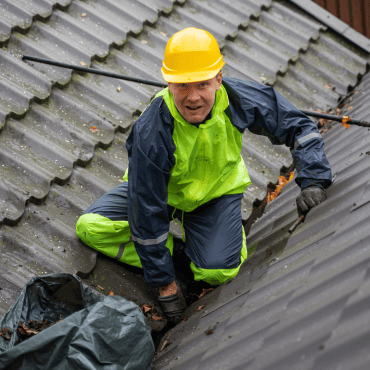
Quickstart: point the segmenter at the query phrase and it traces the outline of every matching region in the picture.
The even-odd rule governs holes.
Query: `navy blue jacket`
[[[168,234],[170,221],[167,210],[167,187],[175,160],[174,153],[176,148],[172,138],[174,120],[161,96],[156,98],[134,124],[126,144],[129,157],[128,192],[128,217],[133,239],[143,266],[144,274],[148,286],[153,287],[165,286],[174,280],[175,275],[171,254],[165,246]],[[315,185],[325,188],[331,183],[331,173],[330,166],[324,152],[324,143],[314,123],[271,87],[235,78],[223,77],[223,84],[229,96],[229,106],[225,112],[234,126],[242,133],[247,129],[255,134],[267,136],[273,144],[285,144],[291,148],[297,171],[296,183],[303,189],[308,186]]]

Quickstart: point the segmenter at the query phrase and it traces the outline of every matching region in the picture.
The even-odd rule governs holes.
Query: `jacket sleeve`
[[[128,183],[128,217],[132,238],[143,267],[144,276],[148,286],[157,287],[166,285],[173,281],[175,276],[171,254],[166,245],[169,229],[169,219],[167,209],[167,188],[170,176],[170,172],[174,164],[174,147],[170,127],[163,118],[162,105],[166,105],[161,97],[157,97],[133,125],[132,129],[126,144],[129,160]]]
[[[309,186],[318,186],[326,188],[331,183],[332,177],[329,163],[324,152],[324,143],[314,122],[296,108],[278,92],[271,87],[252,82],[229,77],[224,79],[223,83],[229,96],[229,114],[231,114],[233,124],[242,134],[246,128],[255,134],[267,136],[273,144],[286,144],[291,150],[298,175],[295,180],[302,190]]]

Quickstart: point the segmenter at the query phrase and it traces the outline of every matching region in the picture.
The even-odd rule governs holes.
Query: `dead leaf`
[[[154,313],[152,313],[152,319],[155,321],[159,321],[163,320],[163,318],[159,316],[158,316]]]
[[[141,309],[144,314],[152,310],[153,310],[154,306],[154,304],[150,306],[146,304],[144,304],[140,307]]]
[[[347,111],[351,110],[352,108],[353,110],[353,106],[351,106],[347,108]]]
[[[260,77],[261,79],[265,81],[267,79],[265,77],[261,76]]]
[[[86,13],[82,13],[81,16],[82,17],[86,17]]]
[[[202,306],[199,306],[196,312],[199,312],[204,306],[205,305],[200,305]]]
[[[99,285],[96,286],[103,291],[104,291],[104,288]]]
[[[171,332],[170,332],[167,339],[166,340],[163,345],[161,349],[159,350],[161,351],[166,347],[168,340],[171,334]]]
[[[208,288],[210,289],[203,288],[203,289],[202,293],[198,296],[199,299],[206,295],[207,293],[213,290],[213,288]]]
[[[141,40],[142,43],[146,44],[148,42],[145,40]]]
[[[120,92],[121,91],[121,87],[117,87],[117,91]]]
[[[341,109],[339,108],[337,108],[336,112],[337,116],[341,113]]]
[[[98,132],[99,130],[94,126],[93,125],[90,129],[91,132]]]
[[[109,295],[114,295],[113,291],[111,290],[109,293]]]
[[[346,107],[350,104],[348,103],[347,103],[343,106]]]
[[[39,332],[35,330],[29,328],[23,323],[20,324],[21,328],[18,328],[21,333],[24,334],[29,335],[34,334],[38,334]]]
[[[346,123],[342,123],[342,126],[346,128],[346,131],[350,126],[350,125]]]
[[[288,182],[292,180],[294,176],[294,172],[291,172],[288,179],[284,176],[283,175],[279,177],[278,184],[276,187],[275,191],[271,192],[272,191],[268,192],[267,199],[267,203],[276,198],[279,194],[283,186],[285,186]]]
[[[325,87],[331,89],[331,84],[326,84]]]
[[[211,329],[207,331],[204,333],[207,335],[213,334],[213,330]]]
[[[87,64],[83,62],[80,62],[80,65],[85,66],[87,66]]]
[[[182,323],[188,320],[190,316],[185,316],[183,320],[177,324],[177,325]]]

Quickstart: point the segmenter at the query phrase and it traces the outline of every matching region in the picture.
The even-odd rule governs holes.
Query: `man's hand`
[[[322,202],[327,199],[326,192],[320,188],[318,187],[309,187],[305,189],[304,189],[296,199],[297,208],[298,210],[299,216],[307,214],[309,210]]]
[[[157,298],[162,307],[163,310],[166,316],[169,321],[175,324],[181,321],[181,315],[183,311],[186,307],[186,303],[182,293],[178,287],[175,280],[166,286],[159,288],[159,297]]]
[[[175,281],[172,282],[166,286],[162,287],[159,287],[159,295],[162,296],[167,296],[172,295],[177,293],[177,286]]]

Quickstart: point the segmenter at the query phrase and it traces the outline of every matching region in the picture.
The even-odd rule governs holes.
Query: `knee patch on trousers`
[[[86,245],[112,258],[136,267],[142,268],[141,262],[135,248],[134,243],[131,239],[131,234],[128,221],[113,221],[103,216],[97,214],[89,213],[81,216],[76,225],[76,234]],[[170,233],[167,240],[166,247],[170,250],[171,256],[173,253],[173,237]]]
[[[194,274],[194,280],[198,281],[201,280],[206,282],[212,285],[220,285],[228,280],[236,277],[239,271],[241,266],[247,257],[246,237],[243,227],[243,240],[240,257],[241,261],[238,267],[230,269],[206,269],[197,267],[192,261],[190,267]]]

